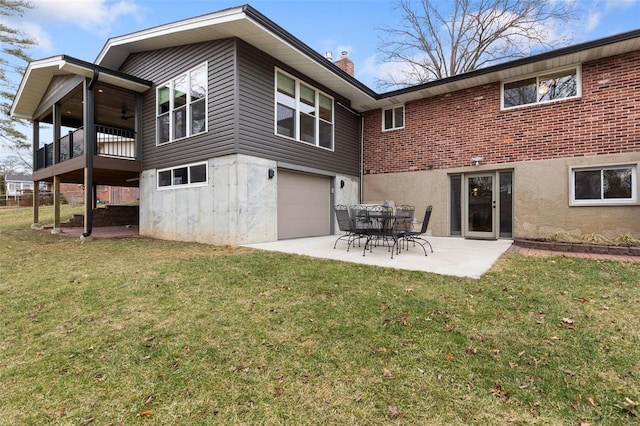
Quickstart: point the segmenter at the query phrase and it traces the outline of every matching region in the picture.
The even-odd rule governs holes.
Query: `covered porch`
[[[152,83],[67,56],[58,56],[52,58],[30,62],[11,109],[11,115],[32,121],[33,141],[33,170],[34,192],[33,219],[34,227],[38,227],[38,182],[48,182],[52,184],[54,199],[54,232],[60,232],[60,183],[68,183],[82,185],[84,189],[84,236],[92,233],[92,210],[96,204],[96,186],[138,187],[142,165],[140,157],[141,147],[142,100],[141,95],[152,87]]]

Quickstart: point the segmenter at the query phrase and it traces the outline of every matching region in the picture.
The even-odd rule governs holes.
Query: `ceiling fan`
[[[127,115],[127,112],[126,107],[123,106],[121,112],[122,112],[121,119],[123,120],[127,120],[136,116],[134,115]]]

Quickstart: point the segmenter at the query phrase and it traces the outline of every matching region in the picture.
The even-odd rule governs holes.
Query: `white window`
[[[383,118],[382,127],[383,131],[400,129],[404,128],[404,105],[387,108],[382,110],[382,114]]]
[[[276,70],[275,115],[275,134],[323,148],[333,150],[334,144],[334,99],[311,86],[281,71]]]
[[[157,87],[157,105],[156,109],[157,117],[157,145],[205,132],[207,125],[207,87],[208,83],[207,64],[205,63]]]
[[[205,186],[208,182],[208,178],[207,163],[205,162],[164,169],[158,171],[158,188],[162,189],[167,188],[189,186]]]
[[[628,204],[637,202],[637,166],[635,165],[619,165],[602,167],[580,168],[572,168],[570,174],[570,205],[574,206],[589,205]]]
[[[550,71],[542,74],[530,76],[526,78],[502,83],[502,108],[505,109],[527,105],[543,103],[555,101],[563,99],[574,98],[581,96],[581,90],[580,67],[572,67],[572,68]]]

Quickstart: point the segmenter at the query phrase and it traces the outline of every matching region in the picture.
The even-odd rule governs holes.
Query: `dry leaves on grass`
[[[395,378],[395,377],[391,371],[385,368],[383,370],[383,376],[389,380],[394,380]]]
[[[395,406],[390,406],[388,407],[389,413],[389,417],[393,419],[396,418],[400,417],[402,414],[400,410]]]
[[[563,326],[568,329],[574,329],[575,327],[575,322],[573,319],[569,318],[563,318],[561,322],[561,326]]]

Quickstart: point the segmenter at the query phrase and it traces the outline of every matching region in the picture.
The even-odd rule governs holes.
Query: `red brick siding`
[[[365,115],[364,144],[364,174],[387,173],[468,166],[475,155],[484,157],[483,164],[493,164],[640,151],[640,51],[582,64],[582,98],[500,111],[500,82],[411,102],[405,105],[405,128],[401,130],[381,132],[381,110],[368,111]]]

